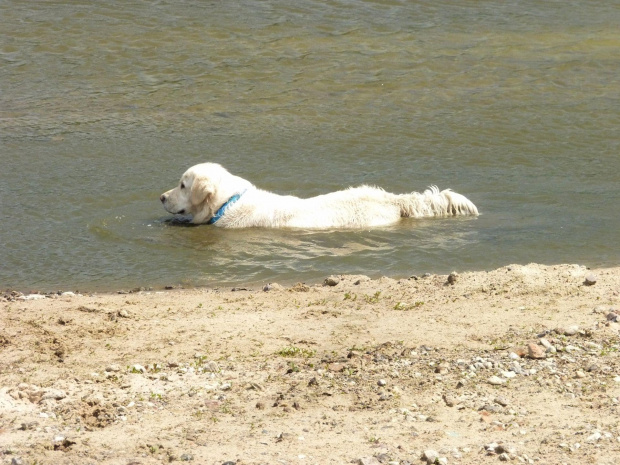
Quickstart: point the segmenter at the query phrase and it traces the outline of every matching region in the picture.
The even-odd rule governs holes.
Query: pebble
[[[336,363],[330,363],[327,368],[329,371],[334,372],[341,372],[345,370],[346,369],[346,365],[345,364],[334,362]]]
[[[439,455],[437,451],[430,449],[423,451],[423,453],[421,459],[426,461],[429,464],[434,464],[439,459]]]
[[[18,297],[19,300],[35,300],[47,298],[46,297],[45,295],[37,294],[30,294],[28,295],[23,295]]]
[[[547,349],[555,349],[555,348],[548,340],[544,338],[540,338],[540,343]]]
[[[263,291],[267,292],[270,291],[274,290],[278,291],[283,290],[283,288],[280,284],[274,283],[268,283],[263,287]]]
[[[496,449],[496,453],[504,453],[511,454],[515,455],[517,452],[516,448],[514,446],[505,444],[499,444],[497,448]]]
[[[132,372],[136,372],[145,373],[146,371],[145,367],[141,365],[137,364],[136,364],[132,366],[130,370]]]
[[[501,378],[497,376],[491,376],[488,380],[489,384],[494,385],[501,385],[505,384],[506,380]]]
[[[597,351],[598,351],[602,350],[602,346],[594,342],[590,341],[587,341],[584,343],[584,347],[590,350]]]
[[[332,287],[338,285],[340,282],[340,278],[335,276],[328,276],[324,281],[324,285],[330,286]]]
[[[494,402],[504,407],[506,407],[509,403],[507,399],[505,397],[501,396],[497,396],[494,398]]]
[[[366,456],[368,457],[362,457],[357,461],[358,465],[380,465],[380,462],[376,458],[371,456]]]
[[[379,379],[377,383],[380,386],[385,386],[387,385],[387,381],[384,379]]]
[[[454,406],[456,403],[456,399],[450,394],[444,394],[443,399],[447,406],[450,407]]]
[[[67,396],[66,395],[65,391],[60,390],[56,389],[46,389],[41,399],[44,400],[48,399],[59,400],[63,399]]]
[[[216,361],[210,361],[202,365],[203,371],[208,372],[216,373],[219,372],[219,367]]]
[[[572,336],[578,333],[579,329],[577,325],[573,325],[566,328],[559,328],[555,331],[566,336]]]
[[[590,273],[585,276],[584,284],[587,286],[591,286],[597,283],[597,277],[594,273]]]
[[[546,354],[542,347],[534,343],[528,343],[527,345],[528,357],[534,359],[542,359],[546,358]]]
[[[499,446],[499,444],[494,442],[495,443],[490,443],[485,445],[484,448],[487,452],[490,452],[495,453],[496,450]]]

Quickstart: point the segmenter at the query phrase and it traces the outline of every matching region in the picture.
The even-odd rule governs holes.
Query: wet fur
[[[214,225],[225,228],[263,227],[278,228],[364,228],[390,225],[405,217],[417,218],[465,215],[479,215],[476,206],[464,196],[448,189],[441,191],[434,185],[421,193],[393,194],[376,187],[364,185],[305,199],[292,196],[284,196],[256,188],[251,182],[230,173],[220,165],[213,163],[203,163],[189,168],[182,176],[178,186],[161,195],[160,200],[167,211],[174,214],[192,214],[192,223],[199,224],[208,222],[222,205],[236,194],[243,194]]]

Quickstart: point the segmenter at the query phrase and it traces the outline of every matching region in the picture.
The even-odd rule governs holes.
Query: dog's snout
[[[160,201],[163,203],[165,203],[166,199],[166,195],[164,194],[163,193],[160,197]]]

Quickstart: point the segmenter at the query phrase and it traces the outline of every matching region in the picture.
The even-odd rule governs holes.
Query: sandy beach
[[[500,462],[548,464],[620,464],[620,338],[620,268],[590,270],[578,265],[545,266],[532,264],[507,266],[494,271],[372,280],[364,276],[331,276],[323,283],[285,287],[272,284],[264,288],[140,290],[111,294],[22,294],[6,291],[0,301],[0,464],[151,464],[186,462],[197,464],[495,464]]]

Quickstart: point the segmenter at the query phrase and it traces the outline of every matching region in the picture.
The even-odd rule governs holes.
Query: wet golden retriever
[[[198,224],[205,223],[227,228],[263,227],[276,228],[364,228],[390,225],[405,217],[415,218],[466,215],[479,215],[476,206],[465,197],[448,189],[441,191],[434,186],[421,193],[393,194],[376,187],[364,185],[306,199],[275,194],[258,188],[248,181],[232,174],[217,163],[202,163],[189,168],[182,176],[178,186],[162,194],[160,200],[167,211],[174,214],[192,214],[192,223]]]

